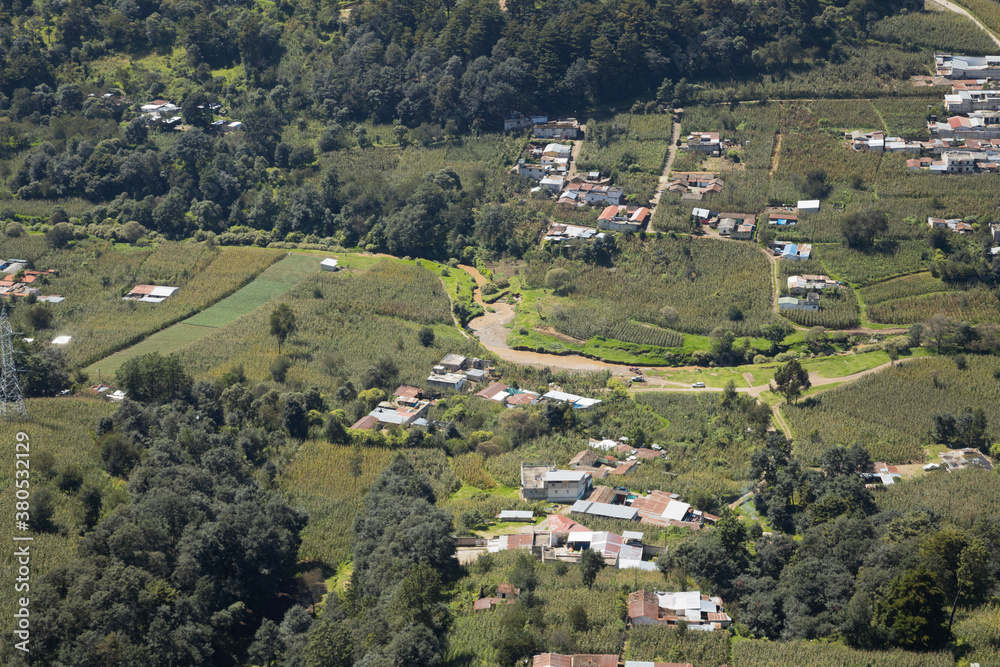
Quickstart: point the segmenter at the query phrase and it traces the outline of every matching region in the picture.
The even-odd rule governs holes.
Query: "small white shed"
[[[338,271],[340,268],[338,264],[338,260],[331,258],[325,258],[321,263],[321,269],[325,271]]]
[[[820,200],[800,200],[797,207],[800,214],[818,213],[820,208]]]

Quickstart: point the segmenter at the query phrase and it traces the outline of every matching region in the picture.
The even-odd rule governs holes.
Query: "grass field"
[[[68,466],[78,466],[85,484],[95,484],[105,496],[104,512],[108,511],[113,495],[124,499],[124,485],[110,478],[103,470],[92,435],[92,429],[100,418],[112,414],[114,406],[98,398],[69,398],[29,399],[26,403],[31,419],[27,422],[0,422],[0,442],[4,443],[4,454],[0,460],[0,495],[4,500],[0,516],[0,537],[6,545],[11,545],[14,525],[15,435],[20,430],[29,436],[30,487],[33,494],[43,486],[49,488],[55,499],[54,522],[59,529],[58,533],[40,533],[33,530],[18,534],[31,536],[31,575],[34,580],[74,557],[82,520],[83,507],[76,494],[62,491],[42,473],[43,458],[54,458],[53,472],[60,472]],[[15,566],[11,548],[0,549],[0,587],[6,591],[13,591]],[[12,617],[15,595],[0,595],[0,613],[6,618]]]
[[[271,299],[280,295],[305,278],[319,270],[319,259],[313,255],[293,253],[268,268],[250,283],[228,297],[192,317],[159,332],[126,349],[120,351],[91,365],[86,369],[88,373],[111,377],[123,363],[136,356],[156,351],[165,354],[179,351],[189,344],[209,334],[215,329],[230,323]]]

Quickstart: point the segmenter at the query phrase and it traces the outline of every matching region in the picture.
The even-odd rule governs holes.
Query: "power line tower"
[[[14,362],[13,333],[7,313],[5,305],[0,313],[0,365],[2,365],[2,374],[0,374],[0,415],[5,421],[16,417],[27,419],[28,415],[19,381],[17,375],[17,370]]]

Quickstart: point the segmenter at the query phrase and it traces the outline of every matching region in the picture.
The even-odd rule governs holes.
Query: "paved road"
[[[972,21],[988,34],[991,39],[1000,47],[1000,39],[974,16],[965,9],[947,0],[932,0],[932,2],[946,9],[964,16]]]

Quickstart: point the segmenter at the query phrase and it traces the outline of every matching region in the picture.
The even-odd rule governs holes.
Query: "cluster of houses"
[[[558,243],[566,241],[588,241],[594,239],[604,238],[607,235],[591,227],[587,227],[553,222],[550,225],[542,240]]]
[[[550,121],[546,115],[528,115],[518,112],[514,112],[504,118],[504,131],[514,131],[530,127],[533,128],[533,134],[534,138],[553,139],[566,139],[575,140],[579,138],[581,133],[580,123],[574,118],[557,119]]]
[[[611,654],[569,654],[544,653],[533,657],[532,667],[618,667],[619,656]],[[661,662],[626,660],[623,667],[693,667],[692,663]]]
[[[179,289],[178,287],[168,286],[148,285],[144,284],[133,287],[123,298],[123,300],[134,301],[138,301],[150,303],[160,303],[176,293]]]
[[[923,85],[951,85],[951,94],[944,95],[944,105],[949,117],[941,120],[933,115],[927,125],[930,142],[905,142],[907,147],[896,150],[924,155],[909,159],[906,164],[911,171],[927,170],[936,174],[1000,173],[1000,91],[988,89],[990,80],[1000,71],[1000,56],[972,57],[937,53],[935,57],[936,77]]]
[[[716,174],[707,172],[672,172],[671,180],[664,191],[681,194],[682,199],[700,200],[706,195],[720,192],[725,182]]]
[[[724,612],[722,599],[715,596],[706,596],[697,591],[665,593],[640,590],[629,594],[629,617],[632,624],[647,625],[678,626],[681,621],[686,622],[688,630],[703,631],[713,631],[728,628],[733,620]]]
[[[906,153],[919,154],[924,148],[922,142],[912,140],[908,141],[899,137],[887,137],[885,133],[880,131],[872,132],[866,132],[859,130],[845,133],[845,137],[855,151],[864,152],[871,152]]]
[[[426,418],[429,410],[434,401],[425,396],[422,389],[406,385],[400,385],[394,392],[390,400],[380,402],[370,413],[353,424],[351,428],[357,430],[372,430],[391,425],[428,427],[429,422]]]
[[[787,280],[787,287],[790,295],[779,297],[778,302],[779,310],[793,310],[816,311],[820,310],[820,293],[826,290],[838,288],[841,284],[825,275],[807,275],[790,275]]]
[[[166,130],[179,130],[183,122],[182,116],[178,114],[182,109],[177,105],[167,100],[158,99],[145,104],[140,107],[141,116],[148,126]],[[212,122],[207,129],[211,131],[228,132],[242,127],[241,121],[228,121],[220,119]],[[207,104],[208,110],[219,115],[226,115],[219,103]],[[205,105],[199,105],[198,109],[205,109]]]
[[[805,261],[811,259],[812,245],[808,244],[794,243],[782,241],[773,241],[769,244],[772,254],[784,260],[797,261]]]
[[[494,382],[474,395],[478,397],[487,400],[497,401],[509,408],[531,405],[543,401],[568,404],[575,409],[586,409],[602,402],[598,399],[583,397],[556,390],[551,390],[543,394],[498,382]]]
[[[570,205],[580,207],[591,205],[620,205],[625,199],[623,187],[611,185],[607,178],[604,182],[594,182],[589,174],[586,179],[575,178],[566,183],[556,202],[563,205]]]
[[[456,354],[448,354],[438,364],[433,367],[432,372],[426,380],[429,387],[459,391],[467,381],[476,382],[482,382],[489,378],[490,364],[488,360],[476,358],[471,358]]]
[[[5,261],[0,260],[0,273],[3,277],[0,281],[0,297],[7,297],[16,300],[33,296],[39,300],[56,303],[64,300],[62,296],[55,295],[51,296],[41,296],[40,290],[35,284],[41,284],[43,277],[59,275],[55,268],[44,271],[27,270],[27,260],[19,259],[9,259]]]
[[[954,80],[967,80],[996,79],[1000,78],[1000,56],[985,56],[981,57],[935,53],[935,69],[938,76]]]
[[[757,214],[726,212],[715,212],[705,208],[692,208],[692,220],[713,229],[717,229],[720,236],[740,240],[752,240],[756,229],[757,221]],[[795,207],[789,206],[770,208],[764,211],[769,225],[791,226],[796,224],[800,215],[819,212],[819,200],[800,200]]]

